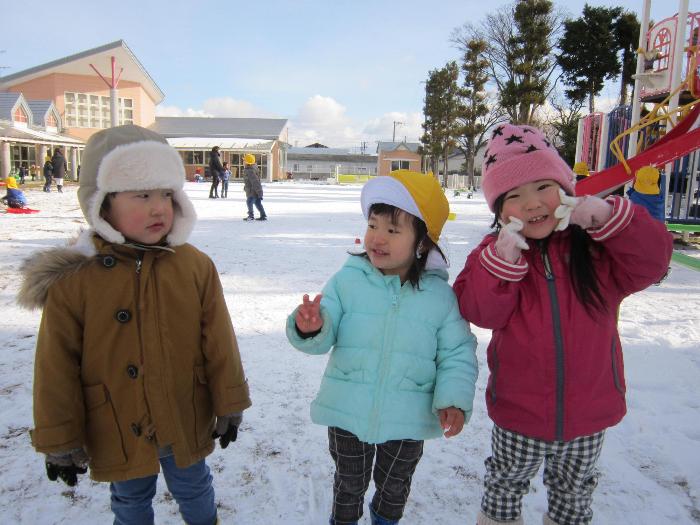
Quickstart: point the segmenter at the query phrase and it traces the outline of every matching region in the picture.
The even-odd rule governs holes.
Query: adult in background
[[[56,183],[58,192],[62,193],[63,180],[67,170],[67,163],[63,154],[61,147],[56,147],[53,154],[51,162],[52,162],[52,176]]]
[[[220,159],[219,146],[214,146],[211,151],[210,155],[209,166],[212,179],[212,185],[211,183],[209,198],[218,198],[218,185],[223,173],[224,169]]]
[[[51,156],[47,154],[44,160],[43,171],[43,175],[45,180],[45,184],[43,190],[45,192],[50,192],[50,188],[52,183],[52,177],[53,169],[52,160]]]
[[[254,220],[259,220],[263,221],[267,219],[266,213],[262,205],[263,191],[259,176],[258,169],[255,163],[255,157],[251,154],[244,154],[244,167],[243,171],[244,189],[246,196],[246,202],[249,215],[243,219],[247,221]],[[256,207],[260,215],[257,219],[254,218],[253,205]]]

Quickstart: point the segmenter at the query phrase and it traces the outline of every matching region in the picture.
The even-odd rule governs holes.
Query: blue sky
[[[406,0],[399,2],[355,0],[238,2],[173,0],[104,2],[64,0],[60,3],[1,0],[4,23],[0,39],[0,74],[8,74],[123,38],[166,95],[157,112],[163,115],[257,116],[289,118],[290,143],[301,145],[319,141],[331,146],[358,147],[364,140],[372,150],[376,140],[391,140],[394,120],[404,124],[397,126],[396,137],[414,142],[419,137],[425,81],[429,71],[459,57],[448,39],[453,29],[467,22],[478,24],[486,14],[511,1]],[[678,5],[672,0],[652,0],[652,16],[656,21],[675,13]],[[624,5],[641,17],[642,1],[591,0],[589,5]],[[585,0],[555,0],[555,6],[579,17]],[[700,11],[700,0],[690,0],[689,11]],[[616,89],[612,88],[601,96],[614,98]]]

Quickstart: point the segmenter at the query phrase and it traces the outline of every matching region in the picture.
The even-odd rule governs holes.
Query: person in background
[[[52,181],[52,175],[53,169],[52,160],[51,156],[47,154],[44,160],[43,170],[43,174],[45,182],[43,189],[44,192],[50,192]]]
[[[161,471],[187,525],[215,525],[217,510],[211,472],[204,459],[214,451],[216,437],[223,449],[236,439],[245,409],[252,405],[231,319],[214,261],[186,241],[196,222],[194,207],[184,191],[185,173],[180,155],[161,135],[139,126],[125,125],[99,131],[88,140],[82,158],[82,179],[77,197],[89,226],[74,243],[33,254],[22,268],[24,278],[17,300],[24,308],[43,308],[34,361],[34,427],[30,434],[34,448],[44,454],[47,478],[73,486],[89,466],[92,479],[109,483],[115,525],[153,524],[152,502]],[[90,516],[92,523],[106,523],[105,517]]]
[[[214,146],[210,153],[209,169],[212,180],[210,189],[209,198],[218,198],[218,187],[223,171],[223,166],[220,159],[219,146]]]
[[[589,172],[587,163],[582,161],[574,163],[573,171],[575,175],[576,183],[588,177],[590,173]]]
[[[62,189],[67,169],[67,163],[62,151],[62,147],[55,147],[52,159],[52,177],[56,184],[58,192],[62,194]]]
[[[403,170],[367,181],[361,193],[361,207],[368,226],[363,240],[366,252],[351,256],[312,302],[307,295],[287,320],[286,335],[293,347],[312,356],[331,352],[320,389],[311,406],[311,421],[328,427],[329,450],[335,466],[330,524],[357,524],[363,513],[364,497],[373,476],[376,490],[369,508],[372,525],[395,525],[402,518],[416,468],[422,456],[425,439],[457,436],[471,416],[477,375],[476,340],[460,315],[456,298],[447,281],[446,260],[437,243],[449,213],[449,203],[434,176]]]
[[[263,221],[267,220],[267,216],[264,208],[262,204],[263,194],[263,189],[260,181],[259,174],[254,155],[250,154],[244,154],[244,167],[243,171],[244,189],[246,196],[247,209],[248,213],[244,220],[249,221],[256,220]],[[254,204],[259,213],[259,217],[255,219],[253,209]]]
[[[501,124],[493,130],[484,162],[483,192],[494,219],[495,233],[489,233],[469,255],[465,266],[453,285],[465,320],[493,332],[486,354],[491,375],[485,393],[489,417],[493,420],[491,455],[487,460],[478,525],[522,525],[521,504],[533,478],[544,461],[543,478],[549,507],[543,517],[543,525],[587,525],[593,520],[592,501],[598,478],[597,467],[606,429],[618,423],[626,413],[624,367],[616,316],[623,299],[656,283],[666,273],[672,250],[672,239],[663,224],[651,218],[646,210],[624,198],[574,197],[574,179],[572,171],[539,129],[525,125]]]
[[[223,166],[223,171],[221,177],[221,198],[227,198],[229,184],[230,176],[231,178],[231,173],[228,167],[228,163],[224,161]]]
[[[24,186],[27,173],[27,169],[25,165],[21,164],[18,169],[19,179],[19,184]]]
[[[1,199],[4,204],[11,208],[25,208],[27,205],[27,201],[23,192],[18,187],[16,179],[10,176],[6,178],[6,195]]]

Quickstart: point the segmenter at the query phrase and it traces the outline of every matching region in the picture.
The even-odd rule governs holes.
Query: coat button
[[[111,268],[115,266],[116,262],[115,258],[112,256],[110,256],[109,255],[102,258],[102,263],[105,268]]]
[[[115,316],[116,320],[117,320],[121,323],[125,323],[131,320],[131,314],[129,310],[124,309],[117,311],[117,312]]]
[[[134,435],[138,437],[141,435],[141,427],[135,423],[132,423],[131,425],[131,429]]]
[[[137,367],[133,365],[129,365],[127,368],[127,372],[128,376],[132,379],[136,379],[138,376],[138,369]]]

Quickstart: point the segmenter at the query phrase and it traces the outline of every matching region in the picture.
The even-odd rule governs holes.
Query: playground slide
[[[641,167],[649,165],[658,167],[684,156],[700,148],[700,103],[698,103],[688,115],[663,137],[643,152],[626,160],[633,173],[629,175],[623,165],[619,164],[596,173],[578,182],[576,188],[576,195],[595,195],[608,194],[618,187],[632,180],[636,171]]]

